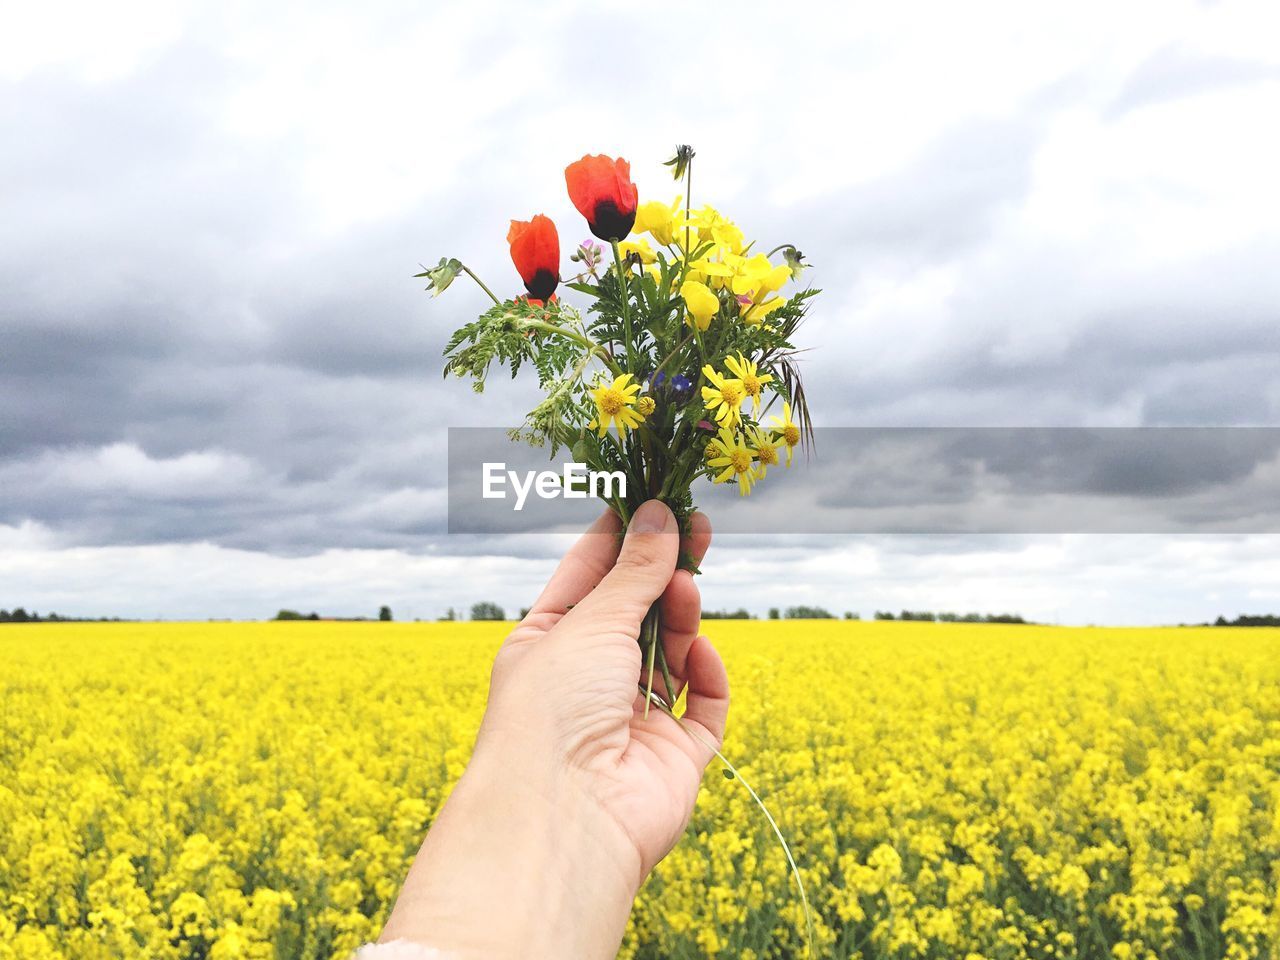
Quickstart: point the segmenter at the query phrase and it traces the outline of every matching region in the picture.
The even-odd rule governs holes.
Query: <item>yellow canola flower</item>
[[[759,411],[762,389],[763,385],[773,381],[774,377],[769,374],[760,374],[754,361],[744,358],[740,352],[736,357],[730,356],[725,358],[725,363],[730,372],[742,382],[745,393],[752,401],[753,412]]]
[[[784,401],[782,418],[772,414],[771,419],[776,425],[775,429],[786,448],[786,456],[787,466],[791,466],[794,449],[799,445],[802,436],[800,427],[792,420],[792,409],[788,401]]]
[[[657,243],[664,246],[671,245],[674,240],[674,233],[682,218],[681,204],[683,197],[678,195],[669,206],[659,201],[649,201],[637,207],[633,234],[649,233]]]
[[[703,367],[702,374],[711,385],[702,387],[702,394],[706,410],[713,415],[716,422],[722,426],[731,428],[737,426],[741,421],[741,405],[746,396],[745,388],[741,380],[724,377],[709,364]]]
[[[724,753],[746,769],[767,770],[768,802],[796,849],[815,916],[815,956],[893,957],[897,960],[1160,960],[1181,956],[1260,960],[1275,954],[1280,806],[1276,772],[1280,671],[1275,628],[1127,628],[787,619],[704,623],[738,690]],[[246,960],[345,960],[360,944],[377,938],[423,835],[465,768],[486,703],[493,654],[512,625],[483,622],[41,623],[37,644],[0,625],[0,677],[7,678],[0,742],[8,745],[0,795],[0,960],[221,959],[237,952]],[[773,832],[736,782],[712,775],[703,784],[688,830],[638,897],[619,956],[736,960],[805,956],[803,914]],[[809,600],[782,583],[737,601],[755,608]]]
[[[735,432],[727,426],[719,431],[718,436],[709,442],[709,447],[714,455],[707,461],[710,468],[720,471],[714,477],[715,484],[737,479],[740,496],[747,496],[751,491],[751,487],[758,477],[756,464],[757,452],[748,448],[742,435]]]
[[[588,424],[589,428],[598,428],[598,436],[604,438],[611,424],[615,424],[619,437],[623,437],[628,429],[634,429],[645,419],[633,406],[640,388],[639,384],[631,382],[633,378],[631,374],[627,373],[619,376],[611,382],[602,382],[589,393],[596,405],[597,417]]]
[[[681,293],[689,313],[687,321],[701,331],[705,331],[709,328],[711,320],[719,310],[720,304],[719,298],[702,282],[695,280],[686,280],[681,286]]]

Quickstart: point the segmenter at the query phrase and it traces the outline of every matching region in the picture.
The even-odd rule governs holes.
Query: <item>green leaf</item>
[[[596,285],[585,282],[574,282],[565,284],[566,287],[588,295],[596,299],[601,296],[600,290]]]

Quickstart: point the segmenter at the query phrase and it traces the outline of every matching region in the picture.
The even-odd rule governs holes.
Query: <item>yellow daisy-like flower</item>
[[[740,352],[736,357],[726,357],[725,362],[730,372],[741,381],[746,395],[751,398],[754,412],[758,413],[763,385],[772,381],[774,377],[769,374],[758,374],[756,363],[744,358]]]
[[[724,377],[708,364],[703,369],[703,375],[712,386],[703,386],[702,394],[706,410],[714,413],[714,419],[723,427],[735,428],[741,421],[741,405],[746,396],[745,388],[741,380]]]
[[[748,448],[743,437],[727,427],[723,427],[719,432],[718,436],[710,441],[709,448],[716,454],[708,460],[708,465],[713,469],[721,471],[714,477],[714,483],[721,483],[736,478],[739,485],[739,493],[743,496],[748,495],[754,482],[758,479],[756,468],[757,452]]]
[[[801,442],[801,429],[792,419],[792,412],[789,402],[783,401],[783,415],[780,419],[776,414],[770,418],[778,425],[774,428],[779,438],[786,447],[786,456],[787,466],[791,466],[794,448]]]
[[[598,416],[587,425],[591,428],[598,428],[598,436],[604,438],[611,424],[615,424],[619,437],[625,436],[626,429],[634,429],[643,421],[643,417],[633,406],[640,388],[639,384],[631,383],[633,376],[628,373],[615,378],[612,383],[602,382],[589,392],[596,405]]]
[[[776,466],[779,462],[779,448],[785,444],[781,438],[774,437],[764,430],[757,426],[752,426],[749,431],[750,442],[758,462],[758,479],[764,479],[769,466]]]
[[[711,320],[719,310],[720,302],[717,296],[701,281],[687,280],[681,286],[681,293],[689,313],[688,321],[700,331],[705,331],[709,328]]]

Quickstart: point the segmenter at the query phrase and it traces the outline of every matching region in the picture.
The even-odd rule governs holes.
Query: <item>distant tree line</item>
[[[782,611],[778,608],[769,608],[767,616],[769,620],[790,619],[839,619],[836,615],[822,607],[801,605],[786,608]],[[846,611],[842,618],[846,620],[860,620],[860,615],[855,612]]]
[[[66,617],[52,612],[42,617],[37,611],[27,612],[23,607],[18,607],[11,611],[0,609],[0,623],[32,623],[65,622],[124,622],[118,617],[100,617],[96,618]]]
[[[505,611],[500,605],[490,602],[479,602],[472,605],[470,615],[471,621],[502,621],[506,619]]]
[[[1219,616],[1214,623],[1213,626],[1244,627],[1280,627],[1280,616],[1272,614],[1264,614],[1260,615],[1239,615],[1233,620],[1227,620],[1224,616]]]
[[[741,608],[733,611],[721,610],[703,610],[701,613],[701,619],[706,620],[742,620],[755,619],[754,615],[745,609]]]
[[[365,622],[371,618],[365,617],[322,617],[315,611],[306,614],[290,609],[280,609],[273,619],[277,621],[316,621],[323,620],[347,622]],[[383,605],[379,609],[377,620],[383,622],[389,622],[393,620],[390,606]]]
[[[1025,624],[1032,623],[1019,615],[1006,613],[996,614],[964,613],[921,611],[912,611],[904,610],[896,615],[890,611],[876,611],[874,615],[875,620],[929,622],[1012,624]]]

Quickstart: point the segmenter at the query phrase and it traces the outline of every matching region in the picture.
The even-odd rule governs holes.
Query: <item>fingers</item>
[[[698,633],[701,617],[701,597],[693,576],[688,571],[677,570],[661,596],[663,650],[668,668],[676,688],[668,693],[663,682],[655,682],[669,704],[674,702],[684,685],[688,652]]]
[[[729,706],[729,687],[727,673],[718,652],[705,636],[698,636],[690,646],[687,657],[687,705],[683,718],[686,722],[699,724],[717,748],[723,743]],[[693,740],[704,767],[714,754],[703,744]]]
[[[695,511],[691,516],[689,521],[690,531],[682,547],[690,553],[696,563],[700,564],[708,549],[712,538],[712,527],[709,519],[706,515]]]
[[[597,585],[614,564],[618,556],[620,522],[613,510],[606,510],[584,533],[564,557],[544,589],[530,609],[530,615],[550,613],[560,615],[579,602]]]
[[[692,574],[684,570],[677,570],[662,595],[663,648],[668,668],[678,689],[669,692],[668,701],[672,703],[682,689],[685,676],[687,654],[700,626],[701,610],[700,592]],[[711,524],[704,514],[696,513],[691,518],[691,531],[684,546],[696,563],[700,563],[711,543]]]
[[[583,625],[595,633],[625,632],[638,637],[640,625],[650,606],[663,592],[671,578],[677,561],[679,547],[678,526],[669,508],[659,501],[651,500],[642,505],[632,517],[615,564],[594,589],[561,621],[567,626],[571,624]]]

